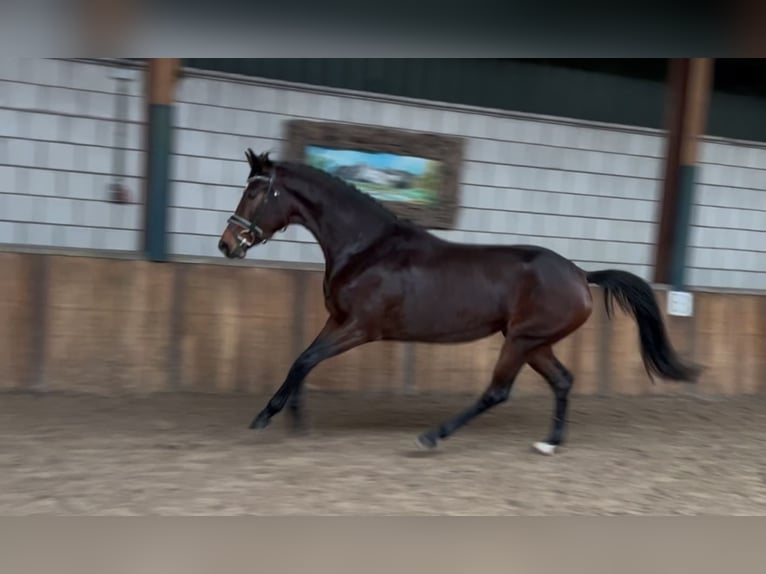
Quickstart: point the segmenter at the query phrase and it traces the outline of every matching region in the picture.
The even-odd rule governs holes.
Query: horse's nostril
[[[230,255],[229,254],[229,250],[228,246],[224,241],[220,241],[218,245],[219,250],[226,256]]]

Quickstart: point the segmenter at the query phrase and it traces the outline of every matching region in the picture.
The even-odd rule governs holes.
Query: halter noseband
[[[237,237],[241,246],[250,247],[255,243],[244,235],[256,237],[259,239],[263,238],[264,234],[263,230],[255,223],[254,219],[257,212],[268,200],[273,195],[275,198],[279,194],[278,190],[274,189],[274,177],[273,172],[271,176],[256,175],[248,179],[248,184],[258,181],[268,181],[269,185],[264,195],[264,199],[258,206],[253,216],[253,220],[249,220],[234,213],[227,219],[228,223],[240,227],[246,234],[239,233]]]

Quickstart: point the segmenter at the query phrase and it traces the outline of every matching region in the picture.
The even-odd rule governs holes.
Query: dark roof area
[[[389,58],[373,59],[293,59],[253,59],[244,58],[240,59],[185,59],[186,66],[251,75],[263,75],[267,77],[286,77],[306,76],[310,82],[312,76],[318,81],[334,74],[357,74],[370,85],[369,90],[375,91],[375,83],[384,81],[379,74],[393,73],[413,66],[421,68],[423,62],[437,75],[440,68],[472,67],[479,69],[491,68],[499,72],[515,63],[535,64],[539,66],[593,72],[645,80],[665,82],[669,60],[657,58],[637,59],[598,58],[590,59],[394,59]],[[743,95],[766,97],[766,59],[716,59],[714,71],[714,90],[725,93]]]
[[[714,69],[714,90],[725,93],[766,97],[766,59],[716,59]],[[667,60],[663,59],[537,59],[529,61],[551,66],[612,74],[629,77],[658,81],[665,81],[667,71]]]
[[[246,59],[189,59],[184,61],[185,67],[323,86],[474,106],[660,129],[665,127],[668,59],[440,59],[296,58]],[[714,88],[706,130],[708,135],[766,142],[766,59],[716,59],[714,73]]]

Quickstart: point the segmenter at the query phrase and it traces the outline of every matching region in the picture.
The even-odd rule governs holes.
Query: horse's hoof
[[[541,454],[549,456],[555,454],[556,450],[557,450],[557,446],[546,442],[535,442],[533,445],[533,449],[537,452]]]
[[[437,440],[432,436],[426,433],[417,437],[416,441],[419,447],[426,449],[434,449],[437,445]]]
[[[252,422],[249,428],[258,430],[262,429],[266,427],[270,424],[271,420],[270,416],[262,415],[258,415]]]

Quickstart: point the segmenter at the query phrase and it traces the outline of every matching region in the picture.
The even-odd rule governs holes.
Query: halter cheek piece
[[[228,220],[228,224],[233,224],[241,228],[245,233],[240,232],[237,237],[241,246],[249,248],[255,243],[248,238],[252,237],[262,239],[264,235],[263,230],[256,224],[254,220],[258,210],[266,204],[271,197],[278,197],[279,191],[274,188],[274,174],[270,176],[257,175],[248,179],[247,183],[250,184],[256,181],[268,181],[269,184],[263,200],[258,206],[253,216],[253,220],[249,220],[236,214],[232,214]]]

